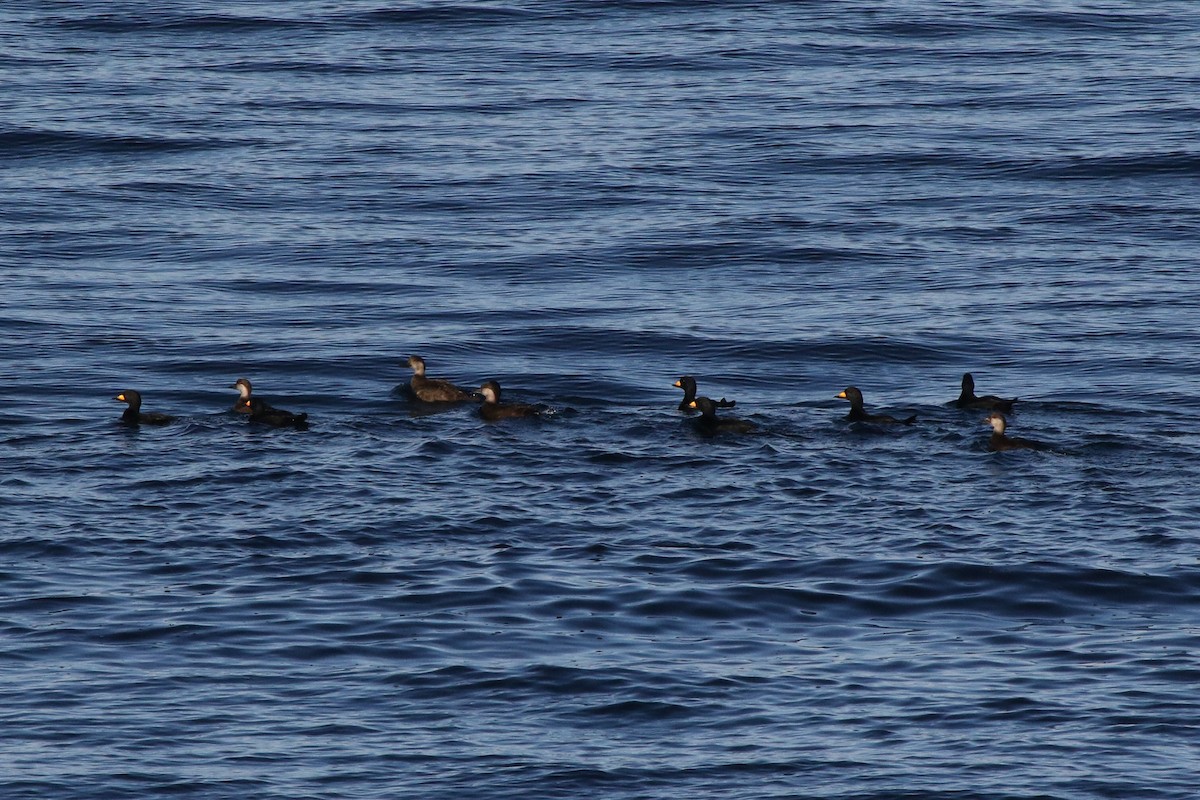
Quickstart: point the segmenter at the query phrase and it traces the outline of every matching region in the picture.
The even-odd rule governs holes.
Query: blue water
[[[17,3],[0,7],[0,717],[0,798],[664,798],[894,800],[1194,800],[1200,780],[1200,461],[1200,249],[1200,7],[1190,1],[744,2],[384,2],[372,0]],[[484,424],[469,405],[429,414],[405,394],[410,353],[464,386],[496,378],[509,398],[551,407],[545,418]],[[1046,441],[1051,451],[988,453],[983,413],[947,407],[967,370],[981,392],[1020,397],[1010,433]],[[676,409],[684,373],[758,432],[709,438]],[[274,404],[309,414],[309,431],[265,429],[230,411],[241,376]],[[920,419],[899,431],[847,425],[840,390],[861,386],[869,407]],[[132,388],[179,421],[166,427],[124,427],[114,394]]]

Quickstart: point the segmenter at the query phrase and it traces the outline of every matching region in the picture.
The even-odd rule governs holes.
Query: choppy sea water
[[[829,2],[241,2],[11,3],[0,9],[0,265],[0,766],[0,798],[691,798],[975,799],[1194,798],[1200,781],[1200,569],[1197,562],[1200,178],[1200,9],[1189,2]],[[552,407],[543,419],[483,423],[469,404],[432,414],[405,394],[410,353],[424,355],[431,374],[472,386],[496,378],[508,398]],[[989,453],[982,412],[948,408],[968,370],[982,392],[1019,397],[1010,432],[1050,443],[1051,451]],[[758,427],[752,434],[704,437],[676,407],[684,373]],[[230,412],[241,376],[275,404],[310,414],[309,431],[268,429]],[[848,426],[838,391],[859,385],[871,408],[920,417],[913,427]],[[121,426],[115,394],[131,388],[179,421],[163,428]]]

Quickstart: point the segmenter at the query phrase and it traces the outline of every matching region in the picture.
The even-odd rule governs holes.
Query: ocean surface
[[[0,14],[0,800],[133,798],[380,799],[1195,800],[1200,787],[1200,5],[1191,0],[721,1],[384,2],[380,0],[9,2]],[[409,354],[423,355],[431,374],[471,388],[495,378],[509,400],[544,405],[542,417],[484,423],[473,404],[429,408],[407,392]],[[981,393],[1019,398],[1009,430],[1049,449],[990,453],[984,412],[950,406],[967,371]],[[678,407],[683,374],[756,430],[710,436]],[[239,376],[273,405],[309,414],[309,430],[269,428],[232,411]],[[919,417],[913,426],[849,425],[841,390],[860,386],[869,409]],[[133,388],[174,424],[125,426],[116,394]]]

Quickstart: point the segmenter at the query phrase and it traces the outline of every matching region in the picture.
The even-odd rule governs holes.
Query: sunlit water
[[[764,2],[241,2],[9,3],[0,10],[0,227],[4,288],[0,298],[0,798],[720,798],[1192,800],[1200,783],[1200,569],[1197,565],[1200,179],[1200,9],[1189,2],[768,3]],[[545,418],[484,424],[469,405],[429,414],[404,393],[409,353],[423,354],[432,374],[473,387],[494,377],[510,399],[550,406]],[[982,392],[1019,397],[1010,432],[1049,443],[1049,452],[988,453],[983,412],[948,407],[966,370]],[[753,434],[703,437],[676,407],[683,373],[759,428]],[[309,431],[265,429],[230,411],[242,375],[276,405],[310,414]],[[857,384],[872,408],[920,420],[897,430],[847,425],[838,391]],[[163,428],[121,426],[116,392],[131,388],[180,421]]]

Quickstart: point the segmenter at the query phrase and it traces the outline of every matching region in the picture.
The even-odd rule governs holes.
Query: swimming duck
[[[981,421],[991,425],[993,432],[989,440],[988,447],[989,451],[1003,451],[1020,449],[1043,450],[1049,450],[1049,446],[1041,442],[1023,438],[1006,436],[1006,418],[999,412],[993,412]]]
[[[673,385],[684,390],[684,397],[677,408],[682,411],[688,411],[693,410],[692,401],[696,399],[697,385],[694,377],[685,375],[679,378]],[[736,406],[736,401],[729,401],[724,398],[718,401],[713,401],[716,408],[732,408]]]
[[[425,374],[426,366],[424,361],[419,355],[411,355],[407,363],[414,373],[410,383],[411,390],[416,398],[425,402],[460,402],[475,399],[471,393],[444,380],[427,378]]]
[[[913,424],[917,418],[915,414],[903,419],[898,419],[889,415],[877,414],[869,414],[865,411],[862,393],[857,387],[849,386],[835,397],[848,400],[852,406],[846,420],[853,422],[862,422],[878,424]]]
[[[122,413],[122,419],[126,424],[135,425],[139,424],[160,425],[168,424],[176,420],[176,417],[156,412],[143,413],[140,411],[142,400],[140,393],[134,390],[126,390],[115,396],[115,400],[127,403],[129,407]]]
[[[252,389],[251,382],[245,378],[239,378],[236,382],[229,387],[239,391],[239,398],[234,402],[233,410],[238,413],[250,413],[250,401]]]
[[[296,413],[272,407],[259,397],[252,397],[249,401],[250,422],[267,424],[276,427],[291,427],[301,430],[307,429],[307,413]]]
[[[482,418],[489,421],[494,421],[502,419],[539,416],[540,411],[536,406],[527,404],[513,403],[504,403],[500,402],[501,388],[497,381],[486,381],[479,389],[484,401],[480,406],[479,413]]]
[[[751,422],[744,420],[732,418],[720,418],[716,416],[717,403],[709,398],[701,396],[696,398],[689,403],[690,408],[700,410],[701,416],[693,422],[697,431],[703,435],[712,436],[721,433],[748,433],[756,430],[756,426]]]
[[[963,373],[960,396],[954,401],[954,405],[959,408],[986,410],[994,410],[1006,413],[1011,413],[1013,405],[1018,398],[1006,399],[992,395],[978,396],[974,395],[974,383],[973,376],[969,373]]]

